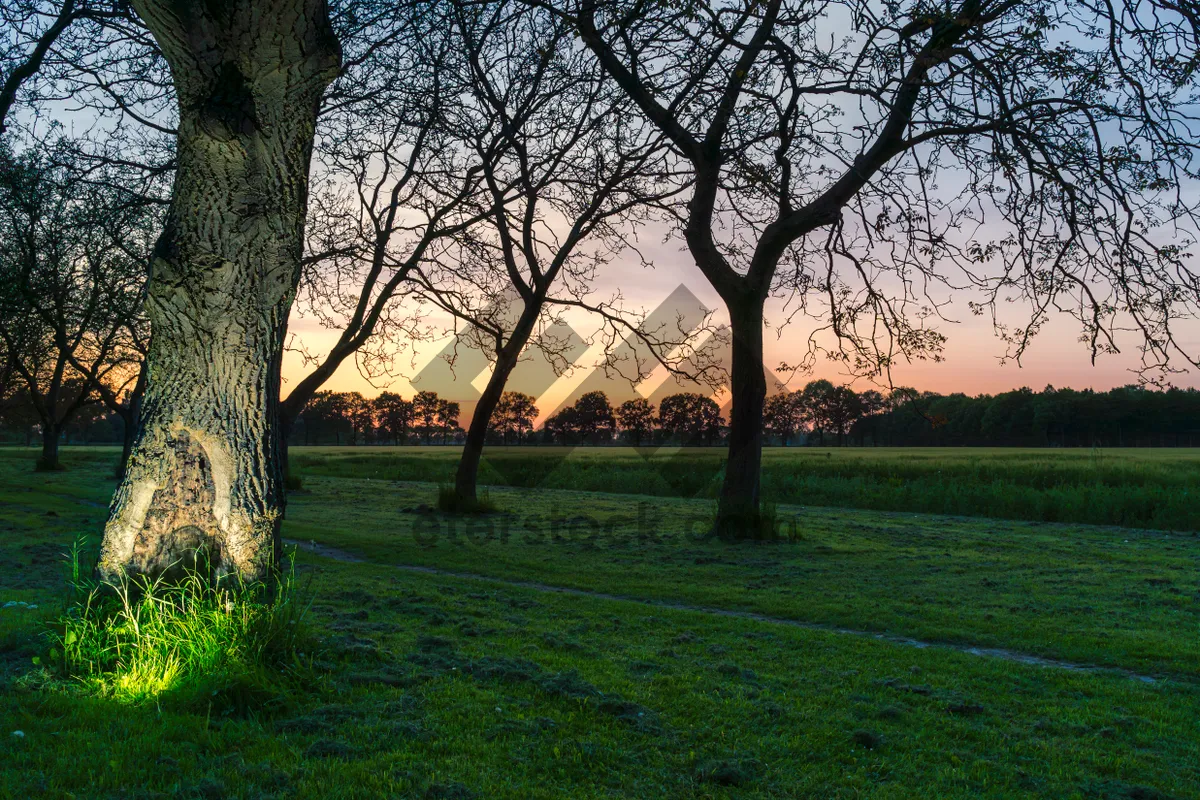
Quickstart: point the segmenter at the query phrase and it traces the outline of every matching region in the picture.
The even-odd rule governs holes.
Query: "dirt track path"
[[[375,562],[347,551],[310,541],[284,539],[285,543],[312,554],[345,563],[374,564],[404,571],[490,583],[543,592],[638,604],[643,606],[679,610],[866,638],[918,649],[940,649],[1034,666],[1082,672],[1115,674],[1145,683],[1156,683],[1162,680],[1176,680],[1191,682],[1185,678],[1151,676],[1120,668],[1078,663],[1032,655],[1002,648],[992,648],[942,642],[932,642],[891,634],[858,630],[755,613],[665,600],[651,599],[491,576],[418,565]]]

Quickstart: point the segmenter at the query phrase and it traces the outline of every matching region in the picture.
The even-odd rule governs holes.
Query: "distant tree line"
[[[775,446],[916,446],[1147,447],[1200,446],[1200,390],[1175,388],[1159,391],[1131,384],[1104,392],[1046,387],[1041,393],[1025,388],[993,395],[939,394],[900,387],[886,394],[875,390],[857,391],[816,379],[797,391],[772,395],[764,407],[764,442]],[[493,413],[487,436],[489,444],[646,445],[668,444],[709,446],[724,444],[729,429],[720,407],[711,398],[691,392],[664,396],[657,405],[641,397],[613,405],[605,393],[594,390],[548,418],[539,430],[534,424],[540,412],[533,397],[519,392],[504,392]],[[459,423],[460,404],[430,391],[417,392],[410,400],[390,391],[368,399],[358,392],[317,391],[298,417],[289,439],[292,445],[377,445],[462,444],[466,433]],[[75,411],[60,432],[63,443],[117,443],[123,440],[124,420],[93,396]],[[40,419],[27,393],[10,390],[0,398],[0,443],[30,445],[41,440]]]
[[[800,390],[769,396],[764,409],[764,442],[780,446],[1060,446],[1065,447],[1200,446],[1200,390],[1175,388],[1162,391],[1131,385],[1104,392],[1047,387],[1039,393],[1026,388],[993,395],[938,394],[901,387],[886,393],[875,390],[856,391],[824,380],[813,380]],[[503,392],[491,417],[487,438],[490,444],[647,445],[653,444],[716,445],[725,443],[729,427],[716,401],[697,392],[664,396],[657,405],[641,397],[614,405],[603,391],[587,393],[548,418],[539,430],[533,425],[540,412],[533,397],[519,392]],[[291,437],[292,444],[461,444],[465,434],[458,424],[459,404],[442,399],[435,392],[419,392],[410,401],[388,391],[371,400],[356,392],[340,393],[319,391],[305,408]]]
[[[1025,388],[994,395],[969,396],[959,393],[944,395],[907,389],[892,392],[882,407],[862,413],[849,428],[849,438],[858,443],[898,446],[974,446],[1145,447],[1200,446],[1200,390],[1173,388],[1161,391],[1130,384],[1104,392],[1047,387],[1041,393]]]
[[[939,394],[907,388],[857,391],[818,379],[795,391],[768,396],[764,410],[764,443],[771,446],[1009,446],[1046,447],[1200,447],[1200,390],[1173,388],[1160,391],[1131,384],[1103,392],[1047,387],[1038,393],[1026,387],[994,395]],[[603,391],[588,392],[547,419],[539,430],[534,423],[540,413],[534,397],[520,392],[504,392],[493,413],[487,435],[488,444],[657,445],[711,446],[725,444],[729,429],[721,409],[713,399],[696,393],[679,393],[662,398],[657,405],[641,397],[614,405]],[[288,442],[293,445],[462,445],[466,434],[460,424],[461,406],[430,391],[417,392],[410,400],[387,390],[370,399],[357,392],[316,391],[296,420]],[[63,420],[58,437],[62,444],[113,444],[125,441],[125,418],[104,404],[100,395],[76,381],[64,383],[72,399],[83,392],[83,401]],[[11,381],[0,389],[0,444],[21,445],[43,444],[42,421],[25,386]]]
[[[125,421],[121,415],[104,407],[95,393],[84,394],[83,401],[68,415],[63,415],[59,430],[59,444],[122,444],[125,432]],[[24,387],[10,387],[7,392],[0,391],[0,444],[29,446],[44,445],[42,423]],[[81,387],[76,380],[66,384],[67,401],[74,402]]]
[[[450,444],[461,441],[463,431],[459,424],[460,404],[440,397],[436,392],[428,391],[417,392],[409,401],[394,392],[383,392],[374,398],[367,398],[358,392],[318,391],[312,396],[293,424],[290,443],[310,445],[409,444]]]

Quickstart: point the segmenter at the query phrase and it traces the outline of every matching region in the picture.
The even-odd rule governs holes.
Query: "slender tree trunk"
[[[119,481],[124,478],[130,456],[132,452],[135,437],[136,425],[145,391],[147,371],[144,366],[139,373],[134,389],[129,398],[128,405],[119,411],[123,423],[122,442],[122,451],[115,475]]]
[[[754,532],[746,529],[758,522],[763,413],[766,394],[766,382],[763,369],[762,300],[751,300],[738,303],[728,303],[732,327],[731,406],[726,470],[719,498],[715,530],[722,538],[738,538]]]
[[[490,421],[495,408],[503,392],[508,378],[516,364],[517,359],[506,352],[500,356],[484,390],[475,406],[456,473],[455,486],[456,500],[461,507],[469,507],[477,501],[477,485],[478,471]]]
[[[469,507],[477,501],[477,482],[479,465],[491,417],[500,399],[508,379],[532,333],[544,301],[540,294],[526,299],[524,308],[508,340],[499,351],[495,368],[474,410],[456,473],[455,488],[456,501],[463,507]]]
[[[60,468],[59,455],[59,443],[62,431],[59,425],[53,424],[42,424],[42,443],[41,456],[38,463],[39,469],[50,470],[56,470]]]
[[[280,363],[286,323],[298,279],[307,197],[307,177],[318,105],[326,86],[336,73],[340,56],[324,0],[227,0],[221,3],[182,3],[177,0],[134,0],[134,6],[162,49],[169,64],[179,99],[176,178],[166,228],[155,250],[146,308],[154,331],[146,361],[147,385],[127,471],[115,495],[102,546],[98,575],[111,582],[124,574],[158,575],[201,556],[216,576],[235,574],[252,581],[266,578],[279,558],[278,526],[284,499],[278,413]]]

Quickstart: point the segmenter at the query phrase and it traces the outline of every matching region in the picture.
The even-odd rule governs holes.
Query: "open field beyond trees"
[[[1200,490],[1200,449],[844,448],[795,448],[764,449],[762,485],[766,501],[805,506],[829,506],[989,517],[1046,522],[1066,522],[1189,531],[1200,530],[1197,495]],[[538,447],[488,447],[481,469],[481,483],[518,488],[571,489],[664,497],[715,498],[724,465],[724,448]],[[452,482],[459,448],[435,447],[292,447],[290,462],[296,474],[409,481]]]
[[[303,489],[290,495],[283,535],[293,546],[315,644],[271,691],[218,686],[202,700],[169,685],[142,702],[53,677],[32,662],[47,656],[39,625],[63,613],[66,551],[80,534],[94,550],[111,490],[115,450],[67,450],[68,472],[33,473],[32,451],[0,450],[0,558],[6,566],[0,610],[1,690],[0,797],[355,797],[446,798],[731,797],[1191,798],[1200,796],[1200,759],[1195,748],[1200,702],[1200,542],[1182,523],[1176,531],[835,508],[781,494],[811,486],[932,484],[938,468],[966,494],[1005,480],[1041,493],[1043,514],[1070,515],[1048,504],[1090,480],[1119,496],[1165,497],[1196,489],[1195,454],[1124,451],[1100,456],[1022,451],[769,452],[766,480],[783,536],[780,541],[730,544],[705,537],[713,506],[701,484],[709,453],[684,450],[667,468],[638,472],[639,454],[629,450],[575,451],[502,451],[487,466],[495,513],[456,518],[436,512],[437,483],[452,467],[452,450],[293,450],[292,463]],[[579,489],[523,487],[542,483],[575,482]]]

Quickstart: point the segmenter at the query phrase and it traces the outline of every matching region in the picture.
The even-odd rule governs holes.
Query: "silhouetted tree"
[[[349,66],[326,95],[317,131],[313,168],[316,191],[309,204],[305,254],[295,313],[337,334],[327,352],[308,353],[302,336],[290,341],[309,368],[282,401],[281,420],[286,429],[305,402],[349,359],[369,379],[393,377],[398,353],[436,335],[422,322],[428,310],[419,303],[409,282],[421,267],[452,246],[450,239],[484,218],[489,211],[476,200],[484,182],[481,162],[495,154],[491,148],[478,153],[463,140],[457,110],[463,85],[463,53],[442,23],[455,3],[438,5],[422,1],[350,3],[339,21],[351,28],[343,35]]]
[[[456,237],[454,247],[429,259],[419,272],[425,297],[466,323],[472,343],[494,364],[474,410],[455,477],[455,495],[464,508],[476,503],[478,468],[492,416],[510,376],[527,348],[537,348],[560,373],[570,366],[555,337],[544,334],[553,324],[557,300],[579,301],[590,293],[595,273],[624,249],[647,205],[678,190],[675,182],[664,178],[667,152],[662,134],[639,117],[625,114],[625,97],[605,79],[590,53],[574,36],[571,24],[548,10],[514,0],[499,0],[481,4],[455,2],[429,6],[431,35],[447,37],[454,67],[449,82],[455,95],[446,135],[463,151],[477,155],[481,186],[468,201],[485,212],[481,221]]]
[[[5,31],[4,40],[0,47],[0,136],[6,132],[8,114],[16,103],[22,90],[28,91],[28,84],[35,81],[46,57],[67,29],[78,20],[92,16],[105,17],[107,9],[92,8],[93,4],[84,0],[60,0],[50,3],[37,3],[26,0],[4,0],[0,5],[0,25]]]
[[[830,397],[835,388],[831,382],[823,379],[810,381],[802,390],[804,417],[805,422],[810,426],[821,444],[824,445],[824,432],[832,427],[833,423],[830,417]]]
[[[437,428],[441,435],[441,441],[443,445],[447,444],[449,438],[459,427],[460,403],[443,399],[437,401],[434,420]]]
[[[19,380],[42,429],[42,468],[58,469],[58,444],[70,419],[86,404],[106,402],[132,426],[136,395],[146,333],[142,305],[146,258],[149,248],[146,208],[128,202],[122,191],[85,181],[81,170],[54,164],[47,154],[31,153],[12,159],[0,150],[0,354],[5,362],[0,370]],[[69,155],[69,147],[57,152]]]
[[[795,392],[782,392],[769,396],[764,405],[763,423],[765,433],[778,436],[783,446],[787,446],[791,438],[800,431],[804,423],[804,397],[801,391]]]
[[[506,391],[501,396],[492,414],[492,427],[501,434],[503,444],[508,444],[510,435],[515,437],[517,443],[521,444],[527,434],[532,432],[534,422],[539,412],[533,397],[520,392]]]
[[[644,398],[635,398],[624,402],[615,410],[615,416],[620,428],[627,438],[632,439],[635,446],[641,446],[643,440],[652,434],[654,428],[656,409],[652,403]]]
[[[413,398],[413,418],[419,435],[424,438],[426,444],[431,443],[431,438],[437,427],[438,414],[441,408],[441,400],[435,391],[419,391]]]
[[[574,404],[572,420],[574,430],[583,442],[594,443],[610,440],[617,422],[611,405],[605,393],[601,391],[594,391],[583,394]]]
[[[714,444],[724,421],[718,405],[711,398],[695,393],[680,393],[664,397],[660,402],[658,412],[658,421],[660,429],[668,436],[676,437],[682,444]]]
[[[335,444],[341,444],[342,431],[349,429],[348,406],[345,394],[329,391],[323,391],[313,394],[302,413],[305,425],[305,443],[319,444],[322,434],[332,434]]]
[[[729,3],[649,3],[638,0],[546,0],[577,25],[580,36],[640,112],[670,138],[690,177],[691,190],[674,214],[695,263],[726,304],[733,331],[729,452],[715,526],[722,535],[737,536],[758,510],[765,383],[762,342],[764,302],[773,290],[791,296],[836,342],[837,356],[859,373],[880,374],[898,359],[937,357],[944,337],[928,326],[930,285],[980,290],[979,311],[1018,297],[1029,304],[1030,322],[1017,328],[997,326],[1018,358],[1051,307],[1074,311],[1093,354],[1115,345],[1112,333],[1131,317],[1153,366],[1173,358],[1199,363],[1174,335],[1174,323],[1200,307],[1200,287],[1183,254],[1196,233],[1183,184],[1192,178],[1197,142],[1190,125],[1197,50],[1196,15],[1176,3],[1029,3],[983,0],[898,5],[877,0],[739,0]],[[812,335],[809,357],[818,354],[822,337]]]
[[[840,447],[844,444],[845,436],[856,420],[862,415],[863,411],[859,396],[853,390],[846,386],[835,386],[826,395],[825,399],[826,405],[825,416],[830,426],[837,435],[837,442]]]
[[[403,399],[399,394],[385,391],[380,393],[373,401],[374,412],[381,432],[394,444],[399,445],[405,442],[409,428],[413,420],[413,404]]]
[[[877,432],[880,415],[888,408],[888,403],[882,393],[876,390],[867,390],[859,394],[859,402],[861,414],[851,427],[852,432],[857,434],[859,446],[863,445],[867,432]],[[874,443],[879,444],[876,434]]]
[[[367,443],[375,428],[373,404],[360,393],[356,391],[343,393],[344,413],[350,428],[350,444]]]
[[[547,438],[552,443],[556,441],[563,445],[568,444],[571,437],[577,429],[575,419],[576,415],[574,407],[567,407],[552,415],[545,422],[543,428]]]

